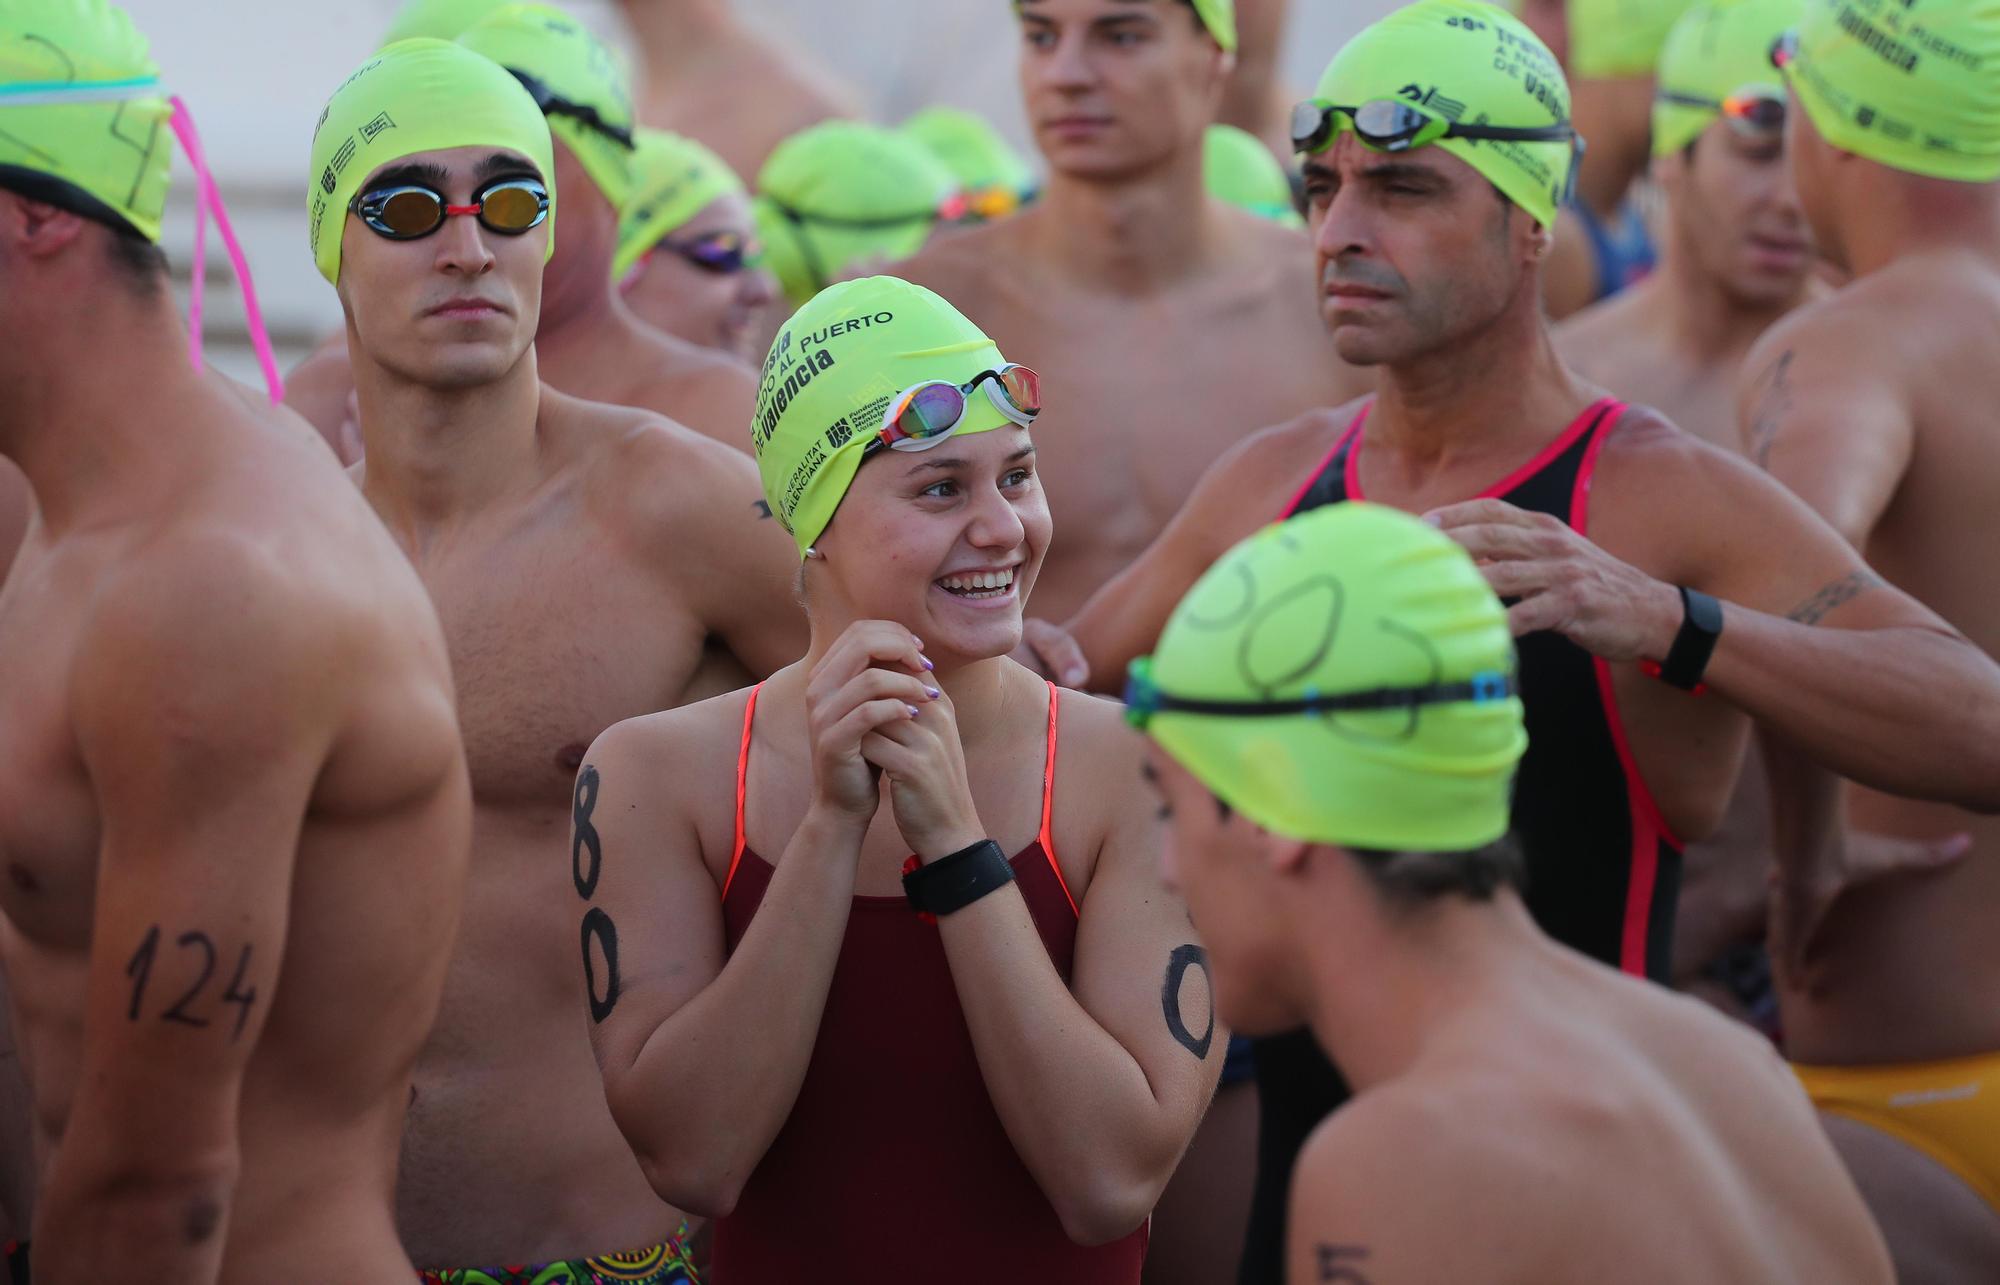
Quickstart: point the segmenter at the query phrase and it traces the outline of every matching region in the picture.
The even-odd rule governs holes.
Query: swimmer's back
[[[1405,1076],[1356,1098],[1322,1126],[1303,1153],[1293,1199],[1293,1279],[1394,1283],[1466,1280],[1527,1285],[1713,1285],[1717,1282],[1812,1282],[1816,1285],[1887,1285],[1892,1276],[1878,1233],[1795,1083],[1768,1043],[1686,999],[1574,959],[1556,993],[1519,996],[1439,1035]],[[1326,1264],[1354,1269],[1358,1278],[1323,1274]]]
[[[177,449],[91,497],[90,521],[33,536],[0,603],[0,846],[15,877],[0,885],[1,937],[43,1141],[96,1157],[136,1144],[102,1119],[107,1101],[128,1122],[149,1110],[133,1077],[158,1075],[163,1095],[182,1092],[184,1069],[131,1065],[148,1041],[191,1064],[226,1055],[240,1013],[247,1052],[234,1116],[240,1153],[222,1281],[295,1280],[306,1262],[330,1278],[369,1279],[399,1260],[388,1203],[411,1063],[432,1017],[463,888],[468,798],[442,638],[420,583],[320,442],[294,415],[260,406],[217,378],[163,397],[150,410]],[[192,759],[158,774],[198,792],[193,833],[242,810],[258,838],[184,860],[153,833],[119,836],[101,798],[131,795],[120,779],[145,754]],[[163,854],[180,870],[258,889],[257,903],[190,897],[195,911],[156,908],[181,899],[146,868]],[[209,754],[278,761],[297,790],[296,812],[268,804],[255,767],[236,785],[200,771]],[[123,974],[114,1005],[85,994],[95,944],[98,976]],[[272,936],[238,924],[269,911]],[[129,1053],[91,1055],[89,1039]],[[175,811],[142,805],[127,818]]]

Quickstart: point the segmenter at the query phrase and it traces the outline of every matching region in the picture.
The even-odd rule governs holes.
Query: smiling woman
[[[1133,789],[1139,748],[1108,703],[1067,698],[1009,658],[1052,531],[1029,430],[1041,410],[1040,383],[936,293],[878,276],[827,288],[786,324],[768,358],[753,438],[768,502],[801,551],[812,643],[805,659],[752,690],[613,727],[589,752],[593,836],[604,857],[595,902],[619,923],[620,993],[592,1030],[608,1102],[659,1194],[717,1219],[714,1272],[740,1285],[831,1279],[1137,1285],[1148,1216],[1215,1086],[1225,1042],[1207,1008],[1199,944],[1154,870],[1156,817]]]

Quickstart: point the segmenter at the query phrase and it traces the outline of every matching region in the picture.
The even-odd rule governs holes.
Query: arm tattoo
[[[1324,1285],[1369,1285],[1368,1278],[1353,1264],[1368,1259],[1369,1253],[1366,1247],[1320,1243],[1316,1247],[1317,1273],[1314,1279]]]
[[[1781,355],[1768,378],[1768,382],[1759,399],[1754,413],[1747,445],[1752,458],[1760,467],[1767,465],[1777,435],[1792,407],[1793,400],[1789,382],[1789,371],[1795,357],[1795,351],[1788,350]]]
[[[193,950],[201,956],[198,976],[172,1004],[157,1015],[160,1021],[199,1029],[211,1026],[211,1018],[190,1011],[190,1006],[201,997],[214,973],[218,955],[214,941],[206,932],[192,931],[178,935],[174,944],[184,952]],[[145,995],[162,938],[159,924],[152,925],[124,970],[133,983],[127,1013],[129,1023],[142,1021]],[[250,944],[243,945],[231,978],[219,999],[225,1004],[236,1004],[240,1008],[230,1037],[232,1043],[240,1037],[257,997],[256,988],[242,989],[253,950]]]
[[[753,507],[757,512],[759,519],[766,520],[773,518],[773,512],[768,501],[761,500],[753,501]]]
[[[585,977],[591,1015],[594,1023],[602,1023],[614,1009],[620,990],[616,925],[602,908],[593,907],[583,916],[581,942]],[[605,966],[603,989],[601,998],[593,961],[592,940],[597,941]]]
[[[1189,944],[1177,947],[1171,952],[1162,987],[1162,1005],[1167,1028],[1174,1039],[1200,1060],[1206,1060],[1214,1037],[1216,1021],[1214,1008],[1212,975],[1205,950],[1200,946]],[[1189,1030],[1182,1016],[1181,992],[1189,968],[1198,968],[1203,976],[1208,997],[1208,1015],[1204,1032],[1197,1036]]]
[[[573,825],[572,868],[573,880],[579,896],[587,901],[593,896],[601,870],[602,854],[601,841],[591,821],[597,800],[601,778],[594,765],[584,764],[578,776],[573,795]],[[587,851],[589,858],[588,871],[583,868],[582,857]]]
[[[1859,595],[1884,583],[1882,578],[1863,567],[1823,587],[1810,598],[1788,613],[1788,618],[1801,624],[1814,625],[1834,610]]]

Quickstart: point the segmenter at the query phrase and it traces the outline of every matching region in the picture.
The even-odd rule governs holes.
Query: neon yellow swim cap
[[[1803,10],[1803,0],[1708,0],[1691,9],[1673,28],[1658,65],[1656,96],[1652,119],[1653,155],[1675,154],[1690,144],[1721,115],[1719,109],[1696,105],[1692,100],[1721,101],[1742,90],[1760,90],[1782,98],[1785,90],[1769,58],[1775,42],[1796,24]]]
[[[159,242],[173,147],[169,121],[174,113],[145,39],[123,10],[103,0],[0,0],[0,185],[23,188],[24,194],[65,206],[64,193],[43,185],[51,178],[83,193],[102,210],[73,212],[114,215],[150,242]]]
[[[929,379],[964,383],[1006,362],[993,342],[947,301],[926,288],[893,277],[877,276],[834,284],[817,294],[781,327],[765,363],[752,426],[752,446],[772,512],[793,535],[802,555],[832,520],[893,397]],[[959,435],[991,430],[1011,424],[985,397],[971,397]]]
[[[1496,6],[1476,0],[1418,0],[1371,24],[1341,49],[1320,80],[1317,93],[1322,102],[1352,107],[1374,100],[1395,100],[1459,123],[1524,129],[1569,123],[1570,99],[1564,75],[1550,51],[1525,25]],[[1568,142],[1519,142],[1448,138],[1432,144],[1468,163],[1544,226],[1552,226],[1568,184],[1575,149]]]
[[[1204,182],[1209,194],[1258,216],[1297,229],[1305,225],[1294,203],[1291,181],[1269,148],[1248,132],[1227,124],[1214,124],[1207,129],[1204,142]]]
[[[1527,744],[1522,703],[1512,691],[1516,655],[1502,606],[1462,547],[1420,520],[1384,506],[1349,501],[1266,528],[1235,547],[1208,571],[1175,609],[1152,657],[1135,662],[1127,697],[1131,715],[1163,749],[1231,806],[1271,832],[1310,842],[1392,851],[1449,852],[1478,848],[1508,832],[1514,772]],[[1300,704],[1363,695],[1374,707],[1307,711]],[[1184,702],[1223,703],[1222,711],[1180,708]],[[1241,710],[1287,702],[1276,710]]]
[[[875,256],[893,262],[919,250],[938,219],[941,206],[957,189],[950,173],[928,150],[904,134],[865,123],[838,120],[819,123],[781,142],[768,157],[758,177],[754,214],[769,266],[793,304],[802,304],[858,262]]]
[[[713,201],[728,194],[748,194],[735,172],[710,149],[682,135],[642,128],[636,132],[632,166],[632,188],[621,214],[616,255],[613,262],[613,280],[621,279],[642,256],[666,236],[681,227]]]
[[[405,39],[420,37],[455,40],[471,26],[516,0],[410,0],[396,14],[382,40],[383,46]]]
[[[1984,183],[2000,178],[2000,0],[1900,0],[1896,5],[1810,0],[1798,31],[1796,57],[1787,68],[1787,78],[1815,128],[1832,145],[1887,167],[1926,177]]]
[[[1032,192],[1035,182],[1031,167],[984,117],[954,108],[933,105],[909,117],[899,129],[927,149],[949,171],[964,194],[972,211],[990,219],[1018,207]]]
[[[547,4],[510,4],[469,27],[457,38],[460,44],[537,83],[555,102],[539,95],[551,133],[573,151],[587,174],[613,207],[621,210],[629,197],[634,114],[628,76],[609,51],[577,19]]]
[[[550,196],[549,253],[553,254],[556,201],[553,154],[549,131],[539,109],[519,82],[489,60],[444,40],[418,38],[388,46],[371,57],[336,90],[322,113],[312,144],[309,197],[309,238],[317,267],[329,282],[339,283],[342,235],[350,202],[368,176],[389,163],[422,153],[469,146],[485,146],[518,152],[539,169]]]
[[[1567,0],[1571,74],[1578,79],[1620,79],[1652,76],[1671,29],[1694,0]]]

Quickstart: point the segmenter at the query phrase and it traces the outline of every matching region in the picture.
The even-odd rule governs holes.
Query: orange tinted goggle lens
[[[1022,365],[1011,365],[999,372],[998,379],[1004,393],[1017,409],[1030,416],[1038,415],[1042,407],[1038,373]]]
[[[376,220],[398,236],[417,237],[435,229],[445,218],[443,203],[432,194],[420,190],[408,189],[391,194],[381,205]]]
[[[481,202],[481,221],[494,231],[511,234],[524,233],[536,225],[543,215],[544,199],[540,193],[524,186],[502,186],[486,191]]]

